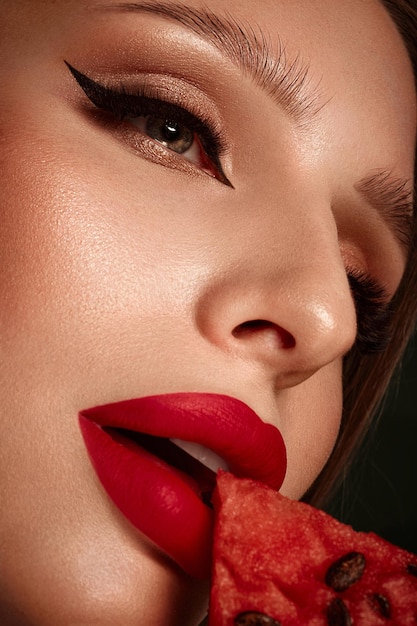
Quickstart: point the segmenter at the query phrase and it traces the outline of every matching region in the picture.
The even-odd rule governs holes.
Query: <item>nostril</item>
[[[239,337],[247,335],[257,331],[268,330],[276,325],[271,322],[260,319],[252,320],[240,324],[233,330],[233,334],[235,337]]]
[[[274,334],[279,339],[281,347],[286,348],[293,348],[295,345],[295,339],[292,334],[281,327],[269,321],[260,319],[257,319],[244,322],[235,327],[231,334],[236,338],[241,339],[250,339],[260,335]]]

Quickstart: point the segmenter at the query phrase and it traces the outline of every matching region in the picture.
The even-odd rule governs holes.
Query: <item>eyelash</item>
[[[231,187],[231,183],[224,174],[220,160],[221,155],[226,151],[219,132],[215,129],[210,121],[201,119],[186,109],[178,105],[159,98],[149,94],[151,87],[142,87],[142,91],[138,87],[135,93],[127,91],[123,88],[115,89],[100,84],[74,68],[65,61],[68,68],[78,84],[92,104],[98,109],[112,115],[119,123],[128,118],[138,118],[150,116],[168,121],[173,121],[185,127],[191,132],[203,151],[202,159],[207,161],[215,171],[210,176]],[[164,145],[143,132],[132,124],[135,133],[144,135],[161,146]],[[188,160],[179,154],[165,145],[166,150],[186,161]],[[188,159],[191,166],[200,167]],[[207,173],[206,169],[200,168]]]
[[[355,345],[362,354],[372,354],[384,351],[390,341],[392,316],[393,312],[388,295],[383,287],[371,277],[359,271],[352,270],[348,270],[348,279],[355,305],[357,316],[357,333]]]
[[[209,121],[200,119],[189,111],[178,105],[139,92],[133,93],[104,86],[86,76],[65,62],[72,75],[87,97],[95,107],[111,115],[120,122],[127,118],[137,118],[151,115],[176,121],[185,126],[198,137],[205,154],[216,170],[216,178],[226,185],[233,187],[224,174],[219,158],[225,151],[219,132],[214,129]],[[348,279],[357,314],[357,329],[356,346],[364,355],[384,351],[390,339],[390,330],[392,314],[388,296],[382,286],[361,271],[347,269]],[[136,127],[135,132],[142,133]]]

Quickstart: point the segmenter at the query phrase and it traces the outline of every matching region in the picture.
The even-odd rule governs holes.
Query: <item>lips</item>
[[[208,577],[210,572],[211,544],[213,518],[211,509],[207,504],[215,484],[215,473],[175,446],[170,439],[199,458],[214,467],[218,455],[236,476],[252,478],[278,490],[284,479],[286,468],[286,452],[282,436],[277,428],[264,422],[243,402],[224,395],[193,393],[177,393],[129,400],[88,409],[80,413],[80,425],[86,446],[96,472],[103,486],[114,503],[130,522],[168,555],[191,576],[202,578]]]

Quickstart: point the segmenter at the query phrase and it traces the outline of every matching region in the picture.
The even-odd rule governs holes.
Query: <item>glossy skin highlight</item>
[[[2,88],[0,115],[0,202],[2,217],[0,240],[1,409],[0,616],[5,624],[54,626],[61,624],[137,625],[194,625],[205,615],[207,586],[188,577],[132,527],[108,499],[91,465],[77,422],[82,409],[137,397],[186,391],[223,394],[243,400],[264,420],[279,427],[289,455],[287,475],[281,492],[299,499],[326,463],[338,433],[342,403],[341,360],[355,340],[357,318],[345,268],[369,273],[393,295],[406,265],[402,246],[355,188],[363,178],[383,169],[412,180],[416,109],[411,67],[400,37],[377,0],[355,0],[345,6],[332,0],[306,0],[301,16],[293,2],[228,1],[228,13],[243,23],[256,24],[269,35],[271,49],[278,53],[278,32],[290,59],[300,55],[310,67],[311,85],[321,104],[307,125],[298,123],[216,48],[176,22],[158,15],[101,10],[105,2],[20,0],[13,4],[1,2],[0,77]],[[166,152],[151,160],[147,151],[125,142],[126,136],[87,112],[88,101],[64,61],[96,80],[133,86],[147,72],[191,84],[189,99],[210,111],[226,139],[222,167],[233,188]],[[203,4],[223,16],[224,2],[212,0]],[[188,7],[201,8],[198,0],[189,0]]]

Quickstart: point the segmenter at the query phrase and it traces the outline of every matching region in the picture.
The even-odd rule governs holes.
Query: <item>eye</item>
[[[151,91],[156,89],[149,85],[133,93],[121,88],[112,88],[101,84],[65,63],[78,84],[93,105],[98,109],[112,115],[114,119],[129,125],[132,133],[137,132],[139,139],[134,145],[140,146],[140,136],[147,138],[166,149],[168,153],[178,155],[177,166],[181,169],[181,159],[228,186],[233,187],[223,172],[220,157],[224,152],[224,146],[219,133],[208,120],[202,119],[187,109],[177,104],[159,98]],[[169,167],[174,167],[171,158],[162,163]],[[142,151],[149,157],[149,150]],[[162,159],[157,158],[159,164]]]
[[[383,286],[367,275],[361,272],[348,270],[348,278],[356,309],[357,323],[357,330],[356,345],[360,352],[364,354],[369,354],[381,352],[385,350],[390,340],[392,324],[392,318],[393,310],[391,306],[390,299]]]
[[[138,123],[141,117],[137,122],[138,127],[144,127],[143,130],[146,134],[172,150],[180,154],[185,154],[194,145],[194,134],[190,129],[176,121],[163,118],[158,118],[153,116],[149,116],[143,119],[143,124]],[[133,119],[132,122],[137,121]]]
[[[201,165],[201,154],[202,146],[193,132],[185,125],[173,119],[168,119],[164,117],[157,117],[152,115],[133,118],[128,117],[124,118],[137,128],[143,133],[161,144],[170,150],[182,155],[198,165]]]

